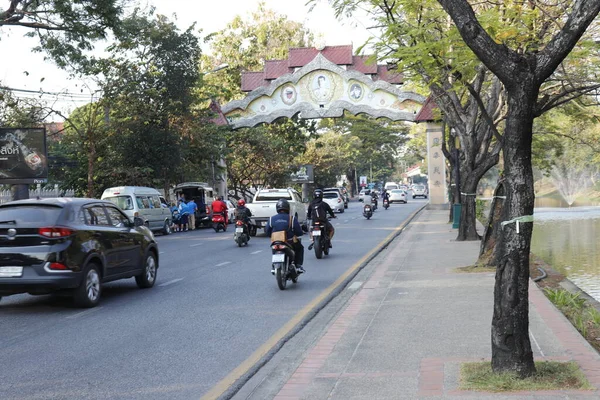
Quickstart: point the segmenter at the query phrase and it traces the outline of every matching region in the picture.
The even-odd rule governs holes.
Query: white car
[[[390,193],[389,200],[390,204],[396,202],[401,202],[406,204],[407,202],[408,195],[407,195],[406,191],[405,191],[401,189],[395,189],[390,191]]]
[[[332,209],[335,212],[344,213],[344,201],[340,193],[336,190],[337,191],[327,191],[323,192],[323,199]]]
[[[229,200],[225,200],[228,210],[228,221],[230,224],[233,223],[233,222],[235,218],[235,213],[236,207],[233,203],[233,202]]]
[[[415,199],[417,197],[422,197],[426,199],[428,194],[427,189],[424,185],[415,185],[415,187],[413,189],[413,199]]]

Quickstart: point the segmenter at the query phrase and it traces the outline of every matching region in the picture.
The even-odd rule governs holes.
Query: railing
[[[61,190],[57,188],[38,188],[36,189],[29,189],[29,198],[34,198],[41,197],[39,198],[60,197],[75,197],[75,190]],[[8,202],[12,200],[12,194],[10,190],[0,190],[0,204]]]

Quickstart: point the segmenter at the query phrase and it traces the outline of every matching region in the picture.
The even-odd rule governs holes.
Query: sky
[[[43,53],[32,53],[31,49],[39,43],[35,40],[23,37],[26,29],[18,28],[0,28],[0,53],[7,62],[0,62],[0,85],[16,89],[36,91],[68,93],[69,96],[61,96],[60,107],[63,111],[67,112],[90,101],[94,88],[92,82],[69,78],[67,73],[57,68],[51,61],[45,60]],[[287,16],[289,19],[304,23],[313,33],[322,35],[322,45],[336,45],[353,44],[356,49],[368,39],[367,18],[359,16],[342,22],[336,20],[332,9],[326,0],[319,0],[313,10],[309,12],[310,7],[305,4],[308,0],[262,0],[267,7]],[[140,6],[156,6],[156,12],[167,16],[173,21],[175,12],[177,25],[183,30],[196,21],[196,28],[202,28],[203,35],[223,29],[236,15],[247,16],[258,7],[260,0],[139,0]],[[38,96],[38,94],[19,92],[19,96]],[[2,7],[7,5],[9,0],[0,0]]]

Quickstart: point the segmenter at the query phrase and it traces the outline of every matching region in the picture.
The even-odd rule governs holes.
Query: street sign
[[[295,183],[314,183],[314,176],[313,165],[301,165],[290,175],[291,181]]]
[[[0,184],[27,184],[46,183],[48,176],[46,137],[45,128],[0,128]]]

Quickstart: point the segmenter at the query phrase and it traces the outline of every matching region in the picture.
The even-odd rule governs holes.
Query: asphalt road
[[[160,253],[160,265],[156,287],[146,290],[138,289],[133,279],[110,283],[104,286],[103,299],[98,307],[86,310],[74,308],[67,297],[20,295],[2,298],[0,305],[0,399],[197,399],[207,392],[239,365],[340,276],[384,239],[426,200],[410,200],[408,204],[393,204],[388,210],[379,209],[369,221],[362,217],[362,204],[355,202],[333,222],[336,232],[331,253],[320,261],[306,249],[304,266],[307,271],[295,286],[289,282],[286,291],[280,291],[270,271],[270,253],[268,237],[261,233],[250,241],[248,247],[238,248],[232,238],[232,229],[219,234],[207,229],[157,237]],[[308,248],[308,237],[303,244]]]

